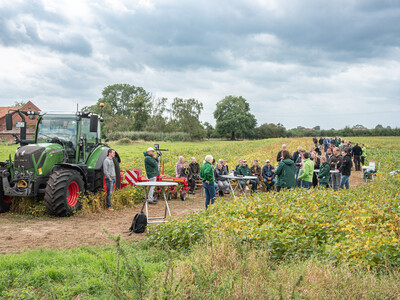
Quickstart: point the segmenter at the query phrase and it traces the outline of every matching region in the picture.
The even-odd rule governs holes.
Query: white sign
[[[16,127],[19,128],[25,127],[25,122],[16,122]]]

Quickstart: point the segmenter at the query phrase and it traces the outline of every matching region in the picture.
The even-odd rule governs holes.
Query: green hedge
[[[133,141],[141,140],[150,141],[188,141],[192,140],[190,134],[181,132],[166,133],[158,132],[140,132],[128,131],[126,132],[116,132],[110,133],[107,137],[111,140],[118,140],[127,138]]]

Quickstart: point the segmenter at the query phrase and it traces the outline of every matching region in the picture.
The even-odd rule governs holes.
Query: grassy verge
[[[360,268],[343,263],[336,265],[328,261],[311,258],[305,260],[291,259],[279,262],[271,259],[267,249],[254,247],[227,239],[217,241],[210,239],[198,244],[189,252],[179,252],[150,248],[143,245],[124,244],[119,245],[118,237],[114,246],[76,248],[68,250],[32,250],[17,254],[0,255],[0,298],[11,299],[180,299],[323,299],[396,299],[400,294],[400,275],[397,269],[388,269],[380,273],[360,267]]]
[[[99,299],[122,298],[135,299],[142,298],[147,294],[149,279],[154,277],[165,269],[165,251],[149,249],[145,250],[136,246],[119,243],[119,238],[115,238],[116,244],[113,246],[76,248],[68,250],[31,250],[18,254],[0,255],[0,298],[39,299],[52,299],[56,298],[66,299],[77,298],[81,299],[94,298]]]

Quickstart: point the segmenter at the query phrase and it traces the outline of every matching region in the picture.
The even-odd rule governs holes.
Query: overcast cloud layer
[[[0,1],[0,106],[12,105],[16,101],[31,100],[44,110],[74,110],[77,102],[82,107],[96,102],[105,86],[116,83],[127,83],[142,87],[157,97],[195,98],[203,102],[205,109],[200,119],[214,123],[212,113],[215,109],[215,103],[227,95],[242,96],[248,100],[259,124],[279,122],[290,128],[300,125],[311,127],[319,125],[323,128],[342,128],[347,125],[363,124],[369,128],[379,124],[400,128],[400,1],[391,0],[281,1],[237,1],[233,0],[207,1],[178,0],[100,1],[69,0],[65,1]]]

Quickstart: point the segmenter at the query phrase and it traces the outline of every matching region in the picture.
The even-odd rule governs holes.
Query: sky
[[[95,104],[105,87],[119,82],[142,87],[156,97],[196,98],[205,105],[200,120],[216,124],[213,115],[217,102],[229,95],[242,96],[249,102],[251,110],[260,125],[264,123],[281,123],[287,128],[320,126],[324,129],[341,128],[360,124],[373,129],[377,124],[400,128],[400,0],[326,0],[273,0],[269,1],[203,0],[136,0],[124,1],[48,0],[36,1],[0,0],[0,106],[11,106],[17,101],[31,100],[41,109],[47,111],[75,111],[78,103],[80,107]]]

